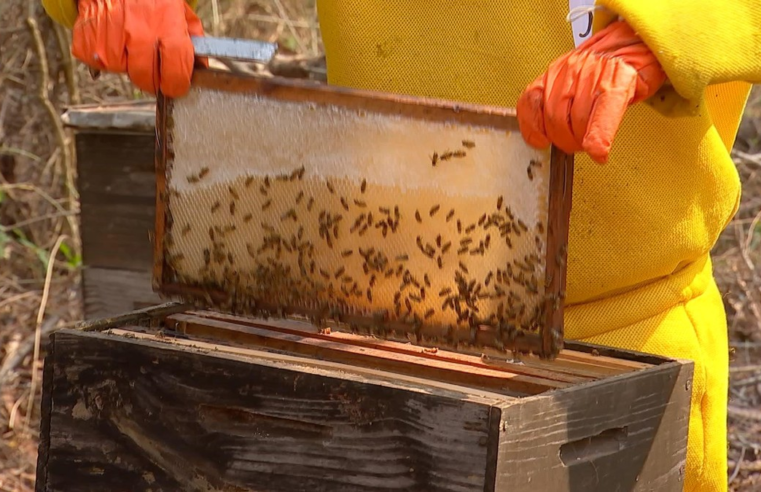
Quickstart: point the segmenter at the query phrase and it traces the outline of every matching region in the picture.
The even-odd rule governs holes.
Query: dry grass
[[[0,0],[0,433],[0,491],[32,491],[35,476],[40,372],[39,355],[43,355],[46,335],[54,329],[70,325],[81,318],[79,276],[78,207],[71,135],[60,127],[58,116],[64,107],[71,104],[104,102],[144,97],[121,75],[105,74],[96,82],[90,80],[87,70],[69,57],[69,33],[52,25],[39,6],[39,0]],[[730,419],[730,468],[733,490],[746,491],[761,489],[761,388],[761,285],[757,266],[761,261],[761,148],[756,141],[761,125],[761,104],[751,104],[741,135],[737,163],[743,179],[745,195],[739,214],[716,246],[716,275],[726,300],[733,350]],[[282,51],[314,58],[322,52],[313,0],[220,0],[202,2],[200,13],[208,34],[278,41]]]

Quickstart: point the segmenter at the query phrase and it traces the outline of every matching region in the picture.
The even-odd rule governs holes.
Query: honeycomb
[[[256,306],[318,312],[378,320],[380,312],[383,319],[420,327],[428,325],[454,330],[486,324],[536,332],[544,322],[546,221],[548,217],[550,154],[527,147],[517,132],[457,122],[439,122],[394,114],[375,113],[336,105],[285,101],[252,94],[193,88],[189,95],[172,103],[171,122],[173,157],[167,170],[165,258],[179,284],[222,290],[234,296],[239,311],[256,312]]]

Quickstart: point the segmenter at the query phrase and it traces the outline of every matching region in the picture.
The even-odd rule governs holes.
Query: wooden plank
[[[155,103],[151,101],[133,101],[129,102],[110,103],[106,105],[97,104],[89,105],[79,105],[68,108],[62,116],[62,122],[68,127],[73,128],[79,131],[130,132],[148,134],[153,134],[155,130]]]
[[[545,260],[545,291],[550,293],[546,298],[544,306],[546,327],[542,331],[542,349],[544,354],[551,354],[554,359],[563,346],[564,330],[564,303],[566,284],[566,272],[567,249],[572,201],[572,195],[574,164],[574,158],[553,148],[551,155],[552,167],[550,177],[550,188],[552,192],[549,198],[549,213],[547,219],[547,248]]]
[[[252,490],[276,492],[472,491],[485,491],[489,433],[495,421],[492,411],[494,402],[469,394],[465,388],[447,391],[422,383],[392,384],[383,380],[280,362],[260,360],[219,352],[204,353],[167,343],[133,339],[104,334],[61,330],[54,335],[54,349],[46,362],[52,382],[51,395],[43,417],[51,433],[43,448],[37,490],[56,491],[150,490],[158,491],[233,491]]]
[[[160,296],[151,289],[151,275],[149,270],[138,272],[117,269],[97,268],[86,266],[82,272],[82,288],[84,300],[85,319],[94,320],[110,317],[133,311],[145,305],[158,305],[164,302]]]
[[[84,264],[89,267],[122,269],[141,272],[149,270],[152,263],[152,249],[149,234],[153,232],[155,211],[155,201],[154,138],[148,135],[99,134],[80,133],[76,139],[78,170],[78,184],[81,206],[81,223]]]
[[[595,378],[584,376],[577,376],[538,368],[530,367],[520,363],[489,361],[487,357],[470,355],[451,351],[399,342],[339,332],[332,332],[328,334],[322,334],[320,329],[310,323],[295,320],[279,319],[260,320],[245,318],[209,311],[190,311],[185,314],[219,320],[239,325],[265,329],[284,333],[310,336],[317,339],[336,341],[344,344],[387,351],[393,353],[412,355],[439,361],[443,361],[461,364],[484,369],[498,370],[516,374],[520,374],[569,383],[579,383],[586,382]],[[214,338],[221,341],[229,331],[225,331],[214,334]]]
[[[560,390],[549,397],[522,398],[520,405],[511,405],[503,409],[496,489],[514,492],[534,492],[538,490],[604,492],[612,490],[682,492],[693,366],[692,362],[675,361],[648,370],[625,374],[575,387],[573,391]]]
[[[206,69],[194,70],[192,86],[235,93],[255,93],[265,97],[294,102],[315,102],[320,104],[333,105],[350,109],[357,109],[380,114],[405,116],[435,122],[455,122],[499,128],[511,132],[519,132],[515,109],[498,106],[479,105],[438,99],[379,92],[329,85],[312,81],[274,77],[252,77],[247,75]]]
[[[460,364],[421,357],[419,354],[410,355],[369,348],[354,346],[332,341],[327,337],[323,339],[308,338],[298,334],[290,334],[252,327],[244,327],[230,323],[183,314],[167,316],[167,324],[176,326],[179,332],[187,335],[217,339],[219,331],[228,330],[228,337],[240,343],[345,363],[355,364],[405,374],[416,374],[434,380],[444,380],[476,387],[488,388],[492,391],[515,395],[536,394],[550,390],[569,387],[569,383],[501,371],[470,366],[466,368]]]

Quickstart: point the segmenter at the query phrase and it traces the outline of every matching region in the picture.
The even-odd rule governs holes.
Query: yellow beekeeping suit
[[[596,28],[617,14],[629,22],[658,57],[672,84],[649,102],[633,106],[624,118],[607,166],[596,165],[586,156],[577,154],[569,244],[566,337],[695,361],[685,489],[689,492],[726,492],[726,419],[728,364],[727,329],[722,300],[713,278],[709,251],[738,208],[740,193],[739,178],[729,154],[750,88],[748,82],[761,82],[761,3],[756,0],[597,0],[598,5],[610,10],[596,13]],[[318,0],[318,9],[326,52],[330,84],[496,105],[514,106],[521,91],[557,57],[574,47],[572,27],[566,20],[569,0]],[[52,17],[70,27],[75,15],[74,0],[42,0]],[[570,0],[573,5],[591,1]]]

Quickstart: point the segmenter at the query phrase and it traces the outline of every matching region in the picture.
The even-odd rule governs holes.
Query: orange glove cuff
[[[627,108],[631,105],[651,97],[665,83],[666,75],[653,53],[624,21],[617,21],[595,35],[579,47],[555,60],[544,74],[535,80],[520,97],[517,106],[519,124],[524,139],[534,147],[545,148],[552,143],[567,153],[586,151],[596,162],[607,162],[613,140]]]

